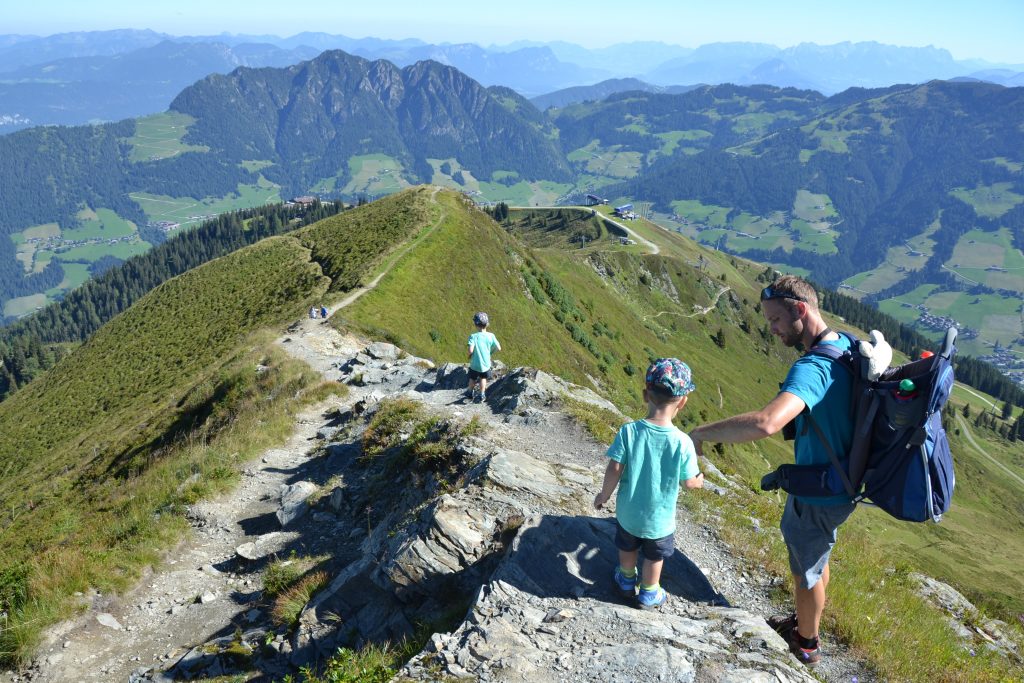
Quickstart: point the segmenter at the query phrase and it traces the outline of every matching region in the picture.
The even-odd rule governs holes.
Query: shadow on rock
[[[584,596],[610,602],[622,602],[612,580],[612,573],[618,561],[618,552],[614,544],[615,522],[613,518],[566,516],[544,516],[530,521],[515,539],[511,555],[494,576],[524,591],[542,598],[558,597],[570,599]],[[715,590],[697,566],[677,548],[675,553],[665,561],[662,576],[662,585],[670,594],[691,601],[727,606],[726,598]]]

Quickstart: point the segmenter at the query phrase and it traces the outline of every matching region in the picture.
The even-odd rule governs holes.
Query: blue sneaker
[[[636,594],[636,590],[638,583],[638,576],[627,577],[622,573],[621,568],[617,566],[614,572],[614,577],[615,583],[622,596],[629,599],[633,599]]]
[[[648,610],[658,608],[666,604],[668,597],[666,592],[659,586],[658,588],[651,590],[640,589],[637,598],[637,603],[641,609]]]

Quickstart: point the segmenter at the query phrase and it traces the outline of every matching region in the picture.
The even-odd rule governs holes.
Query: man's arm
[[[745,413],[700,426],[688,432],[699,455],[703,455],[702,445],[704,441],[719,443],[736,443],[756,440],[773,435],[803,411],[806,405],[802,399],[789,392],[781,392],[761,410]]]
[[[597,509],[601,509],[611,496],[619,482],[624,468],[623,464],[613,460],[609,459],[604,476],[603,484],[601,490],[595,497],[593,505]]]

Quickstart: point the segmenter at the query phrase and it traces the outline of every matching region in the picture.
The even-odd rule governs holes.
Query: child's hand
[[[609,496],[600,491],[595,497],[593,502],[594,508],[600,510],[603,506],[608,500]]]

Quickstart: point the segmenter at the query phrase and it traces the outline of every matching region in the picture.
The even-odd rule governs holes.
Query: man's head
[[[809,323],[815,326],[820,319],[817,296],[813,287],[801,278],[791,275],[784,275],[762,290],[760,297],[763,315],[769,324],[772,332],[787,346],[795,346],[802,341]]]
[[[661,358],[654,361],[649,367],[645,376],[647,399],[659,406],[675,402],[685,402],[685,397],[695,389],[690,368],[683,362],[675,358]]]

